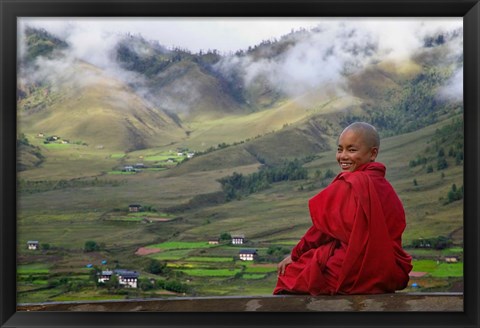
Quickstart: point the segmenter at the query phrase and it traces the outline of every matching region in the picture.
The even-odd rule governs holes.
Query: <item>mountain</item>
[[[26,50],[21,65],[18,91],[20,127],[28,133],[56,134],[78,142],[125,151],[168,146],[185,146],[198,152],[223,144],[237,146],[262,162],[278,163],[283,158],[300,157],[331,148],[342,127],[355,120],[371,121],[384,137],[409,132],[434,123],[453,113],[462,112],[461,101],[440,96],[452,83],[463,62],[453,48],[462,39],[459,33],[432,35],[410,58],[379,60],[377,45],[372,41],[360,43],[354,38],[356,31],[340,41],[338,48],[318,42],[321,30],[301,30],[233,54],[221,55],[216,51],[194,53],[180,48],[168,49],[155,41],[148,41],[140,36],[127,35],[120,38],[109,55],[111,62],[104,67],[76,58],[68,43],[44,31],[27,28]],[[340,53],[346,58],[338,61]]]
[[[53,135],[57,135],[72,142],[88,144],[94,147],[104,147],[121,151],[129,151],[162,145],[166,145],[185,137],[185,131],[167,113],[156,107],[141,97],[122,81],[108,74],[89,63],[73,60],[69,65],[58,70],[53,78],[34,88],[30,84],[28,93],[24,91],[25,96],[20,98],[18,102],[19,127],[23,133]]]

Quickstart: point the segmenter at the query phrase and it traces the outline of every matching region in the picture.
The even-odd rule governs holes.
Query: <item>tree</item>
[[[432,173],[433,171],[433,166],[432,165],[428,165],[427,168],[427,173]]]
[[[232,238],[230,233],[224,232],[220,235],[220,238],[219,236],[220,241],[230,241]]]
[[[98,251],[100,248],[96,242],[91,240],[85,242],[84,249],[85,252],[89,252]]]
[[[139,282],[139,287],[140,287],[142,291],[146,291],[151,290],[155,288],[155,285],[149,280],[151,279],[141,279]]]
[[[116,274],[112,274],[109,280],[106,281],[105,286],[110,290],[114,290],[118,288],[119,286],[119,280]]]
[[[451,244],[451,239],[447,237],[443,236],[439,236],[435,238],[434,238],[432,246],[436,249],[444,249],[450,246]]]
[[[335,177],[337,175],[330,169],[328,169],[325,174],[324,177],[326,179]]]
[[[147,271],[153,274],[159,274],[164,272],[167,266],[166,264],[157,260],[152,259],[149,263],[147,267]]]
[[[445,158],[446,157],[439,157],[437,163],[437,170],[442,170],[447,168],[448,166],[448,164]]]
[[[450,191],[448,192],[447,197],[448,198],[445,204],[448,204],[458,200],[463,199],[464,195],[464,189],[463,185],[459,188],[457,188],[456,184],[453,184]]]

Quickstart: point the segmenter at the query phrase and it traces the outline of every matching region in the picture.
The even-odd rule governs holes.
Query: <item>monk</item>
[[[411,269],[411,257],[402,248],[401,237],[406,225],[404,208],[392,186],[385,178],[386,169],[384,165],[375,161],[379,151],[380,141],[378,133],[372,125],[362,122],[356,122],[345,128],[339,137],[336,158],[341,171],[327,188],[308,201],[312,225],[287,257],[278,264],[278,280],[273,294],[304,294],[317,295],[390,293],[403,289],[407,286]]]

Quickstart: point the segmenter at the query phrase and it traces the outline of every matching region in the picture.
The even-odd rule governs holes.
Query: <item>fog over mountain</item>
[[[290,33],[273,35],[259,42],[234,52],[235,46],[228,52],[221,52],[222,59],[212,66],[228,80],[236,71],[246,88],[260,77],[274,88],[290,96],[298,96],[309,90],[315,89],[322,85],[342,85],[344,76],[354,73],[369,64],[384,60],[405,60],[424,46],[427,39],[441,35],[445,36],[444,42],[450,45],[451,57],[462,56],[462,19],[351,19],[345,20],[319,19],[314,28],[312,20],[305,21],[306,29],[299,26]],[[157,44],[165,49],[177,47],[195,53],[221,49],[227,40],[235,40],[237,35],[259,35],[258,25],[247,21],[236,20],[231,22],[236,24],[237,30],[228,29],[225,21],[202,21],[197,29],[186,29],[188,21],[180,19],[176,21],[148,20],[140,24],[137,19],[119,29],[117,20],[100,20],[94,24],[80,19],[51,20],[41,19],[21,19],[19,51],[24,54],[23,32],[25,26],[41,27],[66,41],[69,46],[63,53],[63,57],[47,60],[39,57],[39,64],[36,71],[32,77],[42,80],[53,79],[56,72],[64,72],[66,67],[74,60],[82,60],[101,68],[105,73],[138,86],[143,85],[144,76],[122,68],[115,59],[115,48],[125,35],[125,29],[131,28],[129,35],[142,37]],[[459,66],[452,82],[453,88],[447,88],[445,95],[458,97],[462,89],[458,83],[461,79],[463,66]],[[187,45],[196,43],[200,39],[204,41],[205,48],[188,49]],[[134,51],[140,56],[150,56],[147,48],[136,47]],[[170,36],[178,28],[178,45],[171,44]],[[190,87],[193,102],[197,100],[198,91]],[[90,78],[83,76],[78,76],[79,83],[86,83]],[[280,26],[288,26],[289,21],[279,20],[275,23]],[[283,44],[282,49],[270,46],[276,42]],[[154,29],[160,23],[170,28]],[[460,37],[447,39],[455,33]],[[219,26],[218,33],[213,32],[215,26]],[[231,35],[225,36],[225,28]]]
[[[454,103],[461,103],[463,95],[463,24],[461,19],[321,19],[305,21],[305,26],[280,19],[237,21],[206,19],[195,29],[186,27],[193,22],[183,19],[133,21],[69,19],[33,19],[21,18],[19,26],[19,106],[22,119],[32,131],[41,130],[57,133],[62,121],[71,119],[73,111],[82,116],[82,121],[72,122],[67,133],[79,139],[106,140],[126,140],[111,143],[130,150],[183,141],[192,137],[191,122],[205,122],[222,118],[245,117],[253,113],[268,111],[260,120],[250,117],[254,124],[230,122],[231,126],[224,131],[239,130],[230,141],[239,141],[260,135],[306,119],[312,109],[317,110],[330,102],[327,112],[341,113],[339,125],[353,119],[368,119],[393,134],[407,132],[432,123]],[[113,114],[119,133],[107,136],[108,128],[104,125]],[[229,44],[238,37],[241,45],[249,34],[253,43],[240,47]],[[178,31],[178,44],[171,44],[172,31]],[[211,125],[209,131],[223,131],[221,126]],[[313,139],[326,132],[318,128]],[[273,30],[271,23],[276,22],[282,29]],[[256,33],[264,25],[268,33]],[[197,45],[199,38],[204,43],[203,49]],[[201,146],[212,142],[197,141]],[[85,125],[91,131],[86,135]],[[94,115],[93,107],[100,111]]]

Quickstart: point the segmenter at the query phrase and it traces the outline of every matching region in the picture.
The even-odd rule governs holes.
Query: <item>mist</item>
[[[85,85],[103,75],[117,79],[135,88],[137,93],[154,101],[156,106],[178,113],[185,113],[194,105],[201,93],[193,82],[188,86],[171,86],[180,89],[159,99],[153,95],[144,76],[122,68],[116,59],[115,47],[127,34],[141,36],[147,40],[156,42],[167,49],[178,47],[193,51],[221,49],[222,59],[213,68],[228,79],[235,75],[241,79],[246,89],[259,78],[265,81],[273,88],[293,98],[323,87],[333,89],[338,93],[344,92],[345,77],[356,73],[370,64],[386,60],[407,60],[424,46],[426,37],[440,34],[453,35],[454,31],[462,31],[463,23],[461,18],[386,19],[374,18],[364,19],[360,18],[338,19],[326,18],[285,20],[281,19],[196,19],[177,18],[140,20],[136,19],[33,19],[21,18],[19,22],[19,54],[23,54],[25,49],[23,33],[25,26],[43,28],[68,43],[69,47],[57,59],[38,58],[35,71],[23,72],[22,77],[39,81],[49,81],[53,83],[75,83],[80,86]],[[448,84],[440,92],[442,97],[460,100],[463,96],[463,60],[457,67]],[[246,49],[255,49],[261,42],[288,42],[289,46],[281,52],[260,56]],[[450,65],[463,56],[463,45],[460,37],[445,40],[451,54],[446,63]],[[83,61],[101,69],[101,72],[74,72],[69,68],[77,61]],[[147,49],[132,45],[135,52],[140,56],[148,55]]]
[[[279,56],[257,58],[252,54],[245,56],[234,55],[226,57],[215,67],[228,77],[234,71],[238,76],[240,69],[245,89],[258,78],[266,79],[270,84],[291,97],[297,97],[307,92],[316,90],[324,86],[335,87],[338,93],[344,93],[345,77],[356,73],[370,64],[388,60],[403,61],[409,59],[424,47],[425,40],[428,36],[442,34],[450,34],[462,28],[458,21],[452,21],[448,24],[433,20],[419,21],[415,20],[389,21],[374,19],[367,20],[329,21],[319,24],[308,33],[299,33],[290,37],[296,43]],[[463,45],[458,42],[462,38],[456,38],[450,46],[450,57],[446,60],[445,65],[449,65],[463,53]],[[458,98],[461,94],[461,88],[450,88],[449,97]],[[451,83],[455,84],[458,79],[452,79]],[[463,71],[463,65],[457,69]],[[282,40],[288,41],[286,37]]]

